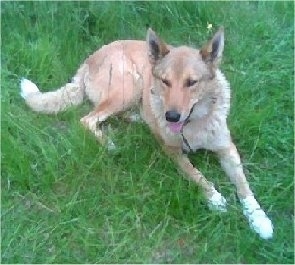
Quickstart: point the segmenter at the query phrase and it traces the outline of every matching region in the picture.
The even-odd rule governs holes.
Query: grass
[[[294,264],[294,181],[293,127],[294,47],[294,2],[86,2],[1,2],[2,23],[1,72],[1,174],[1,229],[1,263],[290,263]],[[233,138],[240,151],[248,178],[257,197],[273,221],[275,228],[274,238],[269,241],[261,240],[249,227],[242,214],[234,189],[221,169],[214,155],[204,150],[190,157],[204,174],[215,183],[229,201],[229,213],[219,214],[208,210],[200,189],[180,175],[173,164],[163,153],[145,124],[129,124],[119,119],[112,119],[114,130],[114,141],[119,148],[116,152],[110,153],[103,147],[99,145],[91,134],[81,128],[79,118],[90,110],[88,103],[77,109],[72,108],[55,116],[36,114],[28,109],[19,95],[19,80],[23,76],[35,81],[45,92],[60,86],[73,76],[81,62],[100,46],[116,39],[145,39],[146,24],[150,25],[168,42],[176,45],[185,44],[199,46],[214,33],[207,28],[207,23],[212,23],[214,32],[221,25],[225,26],[226,42],[222,68],[232,85],[232,107],[229,122]]]

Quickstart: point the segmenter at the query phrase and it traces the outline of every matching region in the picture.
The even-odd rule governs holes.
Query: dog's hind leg
[[[88,114],[80,119],[80,121],[84,127],[91,131],[94,134],[101,144],[106,145],[106,143],[109,150],[115,149],[115,146],[111,139],[103,132],[102,128],[99,127],[99,124],[107,119],[108,117],[117,112],[116,109],[111,110],[109,100],[105,100],[100,104],[92,111]]]
[[[98,123],[104,121],[105,119],[102,115],[101,117],[94,111],[93,111],[88,114],[80,119],[80,121],[83,125],[86,128],[92,132],[97,138],[101,143],[102,140],[102,132],[98,127]]]
[[[103,95],[103,96],[97,106],[88,114],[80,119],[81,123],[94,134],[101,144],[105,145],[107,144],[109,150],[116,148],[112,141],[104,131],[99,125],[109,117],[118,113],[124,111],[134,104],[138,98],[131,93],[127,94],[128,93],[123,94],[123,89],[121,90],[113,90],[113,93]]]
[[[137,72],[136,67],[125,55],[124,51],[117,53],[118,60],[115,64],[111,61],[107,62],[106,59],[99,66],[99,71],[95,68],[97,70],[92,70],[91,74],[87,75],[84,81],[86,83],[85,94],[96,107],[89,114],[82,118],[80,120],[83,125],[93,133],[102,144],[107,144],[109,149],[114,149],[114,145],[110,138],[106,134],[99,125],[110,116],[129,109],[139,101],[141,97],[142,79],[141,75]]]
[[[271,221],[266,215],[256,200],[252,192],[246,179],[238,152],[235,145],[232,142],[229,147],[221,150],[218,150],[217,153],[219,156],[222,167],[230,178],[231,182],[235,184],[239,198],[243,206],[243,213],[247,218],[251,226],[262,238],[267,239],[271,238],[273,234],[273,226]]]
[[[112,140],[102,128],[99,127],[100,123],[107,119],[107,118],[110,114],[109,115],[101,113],[94,111],[93,111],[88,114],[80,119],[80,121],[85,128],[89,130],[95,135],[97,139],[102,145],[106,145],[109,151],[110,150],[114,150],[116,147]]]

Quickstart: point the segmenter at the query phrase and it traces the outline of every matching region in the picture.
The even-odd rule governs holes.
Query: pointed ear
[[[213,37],[208,43],[204,45],[200,51],[203,61],[209,64],[215,68],[217,68],[221,60],[224,47],[224,29],[222,26],[216,33]]]
[[[162,41],[150,27],[147,32],[147,36],[146,38],[148,49],[148,53],[151,64],[154,64],[159,60],[169,53],[169,50],[165,42]]]

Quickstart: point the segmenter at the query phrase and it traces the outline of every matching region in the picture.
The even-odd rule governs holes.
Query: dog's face
[[[189,117],[194,105],[200,101],[210,93],[210,83],[214,78],[216,69],[222,53],[223,47],[223,30],[218,31],[210,42],[200,50],[195,49],[183,46],[184,47],[173,48],[169,47],[161,40],[157,36],[152,30],[148,31],[147,41],[149,49],[149,55],[152,66],[153,84],[152,92],[161,98],[164,108],[164,113],[168,126],[172,132],[177,133],[181,131],[184,124]]]

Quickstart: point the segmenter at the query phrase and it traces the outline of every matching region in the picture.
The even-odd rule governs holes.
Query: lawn
[[[294,106],[294,2],[65,2],[2,2],[1,7],[1,195],[1,263],[285,263],[294,263],[294,154],[293,150]],[[110,152],[104,147],[99,145],[93,135],[82,128],[78,120],[92,108],[88,102],[77,108],[71,108],[57,115],[43,115],[32,112],[24,103],[19,94],[19,81],[23,76],[36,82],[43,91],[49,91],[59,87],[69,80],[86,57],[101,46],[117,39],[145,39],[147,25],[151,26],[169,43],[175,45],[185,44],[198,47],[206,41],[220,25],[224,25],[226,38],[223,62],[221,68],[232,85],[232,109],[228,120],[232,136],[241,154],[247,177],[258,200],[274,223],[274,239],[266,241],[261,239],[252,231],[243,215],[233,187],[221,169],[216,157],[209,152],[201,151],[190,157],[208,179],[213,181],[229,202],[228,212],[220,214],[209,210],[201,190],[193,183],[183,177],[172,162],[163,153],[146,125],[141,123],[131,124],[119,118],[111,118],[113,140],[117,146],[116,151]]]

